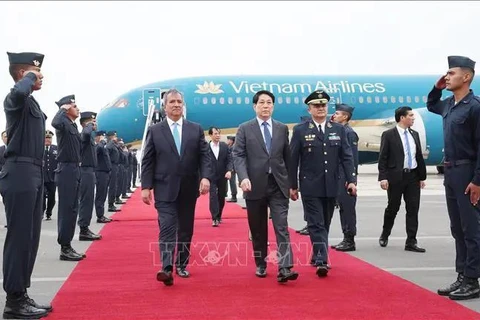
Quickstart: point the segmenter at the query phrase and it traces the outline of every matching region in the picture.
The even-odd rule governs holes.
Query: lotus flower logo
[[[195,93],[204,94],[209,94],[207,93],[213,94],[217,94],[225,92],[219,88],[223,85],[221,84],[215,85],[212,81],[208,82],[206,81],[202,84],[204,85],[196,85],[198,89],[198,90],[195,91]]]

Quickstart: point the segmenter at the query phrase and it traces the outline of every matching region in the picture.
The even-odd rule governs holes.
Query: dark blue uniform
[[[127,196],[127,192],[129,191],[129,181],[131,181],[130,161],[130,153],[127,151],[122,151],[124,155],[124,176],[123,185],[122,196]]]
[[[79,218],[78,223],[80,230],[79,240],[97,240],[101,237],[92,233],[89,229],[93,211],[94,201],[94,193],[96,181],[95,169],[96,169],[98,163],[96,145],[94,134],[94,123],[89,123],[83,127],[81,135],[81,161],[80,170],[81,174],[80,189]],[[96,117],[96,113],[88,112],[82,112],[80,122],[83,123]]]
[[[114,205],[116,199],[118,176],[119,164],[119,160],[120,154],[117,147],[115,141],[111,140],[107,142],[106,148],[108,151],[112,166],[110,175],[110,179],[108,193],[108,199],[109,211],[113,212],[117,211]],[[115,136],[117,134],[113,131],[111,131],[106,134],[110,138]]]
[[[55,171],[58,164],[56,158],[58,154],[58,149],[56,145],[52,145],[48,146],[45,146],[44,161],[44,168],[43,172],[45,193],[43,209],[47,220],[51,220],[52,212],[56,202],[56,194]],[[53,133],[49,130],[46,134],[47,137],[52,137]]]
[[[4,312],[4,318],[44,316],[48,311],[35,307],[35,302],[29,302],[26,295],[31,283],[31,277],[37,254],[40,237],[42,218],[43,192],[43,162],[46,116],[42,111],[39,105],[31,95],[36,87],[37,77],[34,73],[27,71],[26,75],[16,83],[4,100],[4,108],[7,126],[8,145],[4,154],[6,161],[0,173],[0,192],[3,198],[5,208],[8,227],[4,244],[3,257],[3,287],[7,295],[7,299]],[[44,56],[36,53],[23,53],[15,54],[9,53],[10,65],[21,64],[27,64],[40,69]]]
[[[97,222],[104,222],[105,218],[104,213],[104,208],[107,196],[108,189],[108,185],[110,181],[110,174],[112,166],[108,150],[106,149],[106,141],[102,140],[97,144],[96,148],[98,163],[95,174],[96,174],[96,186],[95,205],[97,218]],[[100,132],[100,131],[96,134],[104,136],[106,132]]]
[[[1,146],[0,147],[0,172],[2,168],[5,163],[6,159],[5,159],[4,155],[6,148],[6,146],[5,145]]]
[[[61,245],[62,249],[60,257],[61,260],[76,260],[83,254],[79,254],[70,246],[75,232],[76,221],[78,216],[79,196],[80,174],[79,166],[81,159],[80,149],[81,147],[81,137],[76,123],[67,117],[67,111],[61,107],[52,121],[52,125],[56,130],[58,145],[58,157],[57,155],[58,166],[56,172],[56,181],[58,188],[59,199],[58,214],[58,235],[57,242]],[[73,95],[62,98],[57,104],[60,107],[65,104],[75,104],[75,99]],[[69,259],[70,255],[76,259]]]
[[[136,154],[137,149],[133,149],[132,152],[132,162],[130,163],[132,172],[132,185],[135,189],[137,186],[136,187],[137,176],[137,172],[138,162]]]
[[[480,278],[480,207],[471,205],[470,194],[465,194],[466,187],[470,183],[480,186],[480,98],[475,96],[473,91],[455,105],[454,96],[441,100],[442,90],[434,87],[428,96],[427,106],[428,110],[443,117],[445,168],[444,175],[447,206],[450,219],[451,232],[455,240],[456,254],[456,272],[470,278]]]

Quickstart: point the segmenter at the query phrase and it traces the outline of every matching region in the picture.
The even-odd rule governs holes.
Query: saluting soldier
[[[111,163],[112,167],[111,168],[109,185],[108,194],[108,211],[111,212],[121,211],[115,207],[115,204],[117,189],[119,170],[119,160],[120,154],[116,145],[117,135],[116,131],[107,131],[108,142],[105,148],[108,150]]]
[[[451,233],[455,240],[457,280],[449,286],[438,290],[438,294],[446,296],[454,300],[465,300],[480,297],[480,290],[478,279],[480,275],[480,210],[478,202],[480,198],[480,137],[480,100],[470,88],[475,72],[475,61],[463,56],[448,56],[449,71],[439,79],[428,96],[427,105],[428,110],[443,117],[445,168],[444,179],[447,207],[450,220]],[[442,102],[441,98],[443,88],[454,93]]]
[[[43,192],[43,162],[46,116],[42,111],[38,103],[31,94],[35,91],[41,89],[43,76],[40,70],[45,55],[37,53],[8,53],[10,66],[9,70],[15,84],[4,100],[4,108],[7,126],[8,145],[4,154],[6,161],[0,173],[0,192],[3,198],[8,226],[4,244],[3,257],[3,288],[6,293],[6,302],[4,310],[4,318],[42,318],[53,308],[49,305],[40,305],[28,296],[27,291],[31,284],[31,277],[39,246],[42,218]]]
[[[58,212],[58,235],[57,242],[61,247],[60,260],[67,261],[79,261],[86,257],[84,253],[79,253],[70,245],[74,235],[78,215],[79,201],[80,171],[79,167],[81,159],[81,138],[75,121],[79,116],[79,110],[76,104],[74,95],[68,95],[56,102],[59,110],[52,121],[52,125],[56,130],[58,146],[58,157],[57,155],[58,166],[56,172],[56,181],[58,188],[59,199]]]
[[[125,169],[125,165],[126,161],[125,156],[123,149],[124,143],[122,138],[118,138],[116,146],[119,153],[118,171],[117,184],[115,203],[120,205],[126,203],[124,202],[123,202],[121,198],[124,191],[124,185],[126,176]]]
[[[83,128],[81,135],[81,154],[80,177],[79,213],[78,226],[80,227],[79,240],[82,241],[89,241],[100,240],[103,236],[93,233],[89,228],[93,211],[95,183],[96,183],[95,170],[97,166],[97,153],[94,135],[97,128],[96,119],[96,113],[92,112],[83,112],[80,116],[80,123]]]
[[[339,190],[337,200],[339,207],[339,212],[342,229],[345,238],[338,244],[332,247],[339,251],[347,252],[348,251],[355,251],[356,247],[354,239],[356,235],[356,204],[357,196],[349,194],[345,184],[347,181],[343,167],[344,166],[339,166],[340,177]],[[349,122],[353,115],[354,107],[344,104],[336,104],[336,110],[334,116],[332,117],[333,121],[344,126],[349,144],[350,144],[352,151],[354,163],[354,171],[358,176],[358,165],[359,161],[358,156],[358,143],[359,139],[357,134],[349,124]]]
[[[45,140],[44,167],[43,171],[44,173],[44,187],[45,193],[43,209],[47,220],[51,220],[52,212],[56,202],[55,198],[56,194],[55,171],[57,167],[57,160],[58,150],[57,146],[52,144],[53,131],[48,130],[46,131]]]
[[[112,166],[110,158],[109,153],[106,147],[106,131],[96,131],[96,149],[98,164],[95,169],[96,183],[95,206],[97,218],[97,223],[107,223],[113,220],[104,215],[104,208],[108,192],[108,188]]]
[[[345,173],[345,179],[348,183],[347,188],[352,195],[356,195],[356,176],[352,152],[344,126],[327,120],[329,95],[325,91],[317,90],[310,94],[305,101],[312,119],[295,126],[290,144],[291,156],[291,164],[289,168],[292,188],[291,195],[291,200],[297,200],[300,191],[309,233],[313,248],[312,262],[317,268],[316,273],[320,278],[328,274],[328,233],[335,202],[338,192],[338,184],[343,182],[338,179],[341,166]]]

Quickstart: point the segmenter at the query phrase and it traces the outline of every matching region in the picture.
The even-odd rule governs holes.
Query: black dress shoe
[[[226,200],[227,202],[236,203],[237,201],[237,199],[232,197],[232,198]]]
[[[157,281],[163,282],[165,284],[163,285],[169,286],[173,285],[173,279],[172,272],[170,271],[164,271],[162,270],[157,273]]]
[[[255,276],[256,274],[256,276],[261,278],[265,278],[267,274],[266,271],[266,267],[257,267],[256,270]]]
[[[298,277],[298,273],[294,271],[292,271],[288,268],[281,268],[278,273],[277,276],[277,280],[279,283],[283,283],[289,281],[293,281],[297,279]]]
[[[90,241],[101,240],[102,238],[102,236],[94,233],[88,228],[81,228],[81,230],[79,234],[79,241]]]
[[[459,289],[464,279],[464,278],[463,274],[459,273],[455,282],[444,288],[438,289],[437,292],[439,295],[444,296],[448,296],[450,293]]]
[[[356,246],[354,241],[352,237],[349,238],[348,238],[342,243],[341,243],[334,248],[338,251],[345,252],[357,251],[356,250]]]
[[[30,302],[22,295],[21,297],[15,298],[8,297],[6,302],[3,314],[3,319],[39,319],[47,316],[49,312],[46,310],[37,308],[30,304]]]
[[[62,247],[60,255],[60,260],[65,261],[79,261],[83,259],[83,256],[79,254],[70,247]]]
[[[37,303],[31,298],[29,297],[27,293],[24,294],[26,295],[24,295],[26,299],[27,303],[34,307],[38,309],[44,309],[50,312],[53,310],[52,306],[49,304],[41,305]]]
[[[328,273],[328,269],[326,265],[319,265],[321,266],[317,266],[316,275],[319,277],[326,277]]]
[[[97,218],[97,223],[108,223],[112,221],[113,220],[107,217],[103,216],[99,218]]]
[[[449,294],[449,298],[452,300],[467,300],[471,299],[478,298],[480,297],[480,287],[477,279],[473,279],[465,277],[461,285],[458,289],[454,291]]]
[[[121,199],[129,199],[132,197],[130,196],[129,196],[125,194],[125,195],[120,196],[123,198]]]
[[[111,212],[117,212],[122,210],[118,209],[113,205],[111,205],[108,207],[108,211]]]
[[[303,235],[309,235],[309,233],[308,226],[306,226],[298,232],[300,233],[298,234]]]
[[[379,241],[379,245],[382,247],[386,247],[388,244],[388,238],[386,238],[380,237]]]
[[[184,278],[188,278],[190,275],[188,271],[184,268],[176,268],[176,274],[181,277]]]
[[[341,242],[336,245],[331,245],[331,248],[334,249],[339,246],[342,246],[346,240],[345,236],[344,238]]]
[[[405,251],[408,251],[422,253],[426,252],[427,251],[423,248],[417,246],[417,244],[408,244],[410,245],[405,245]]]
[[[115,203],[116,204],[121,205],[126,203],[124,202],[119,199],[120,200],[116,200]]]
[[[212,227],[218,227],[219,225],[219,221],[217,220],[213,220],[212,223]]]

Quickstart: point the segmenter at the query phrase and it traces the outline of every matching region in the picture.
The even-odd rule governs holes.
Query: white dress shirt
[[[219,143],[220,142],[216,143],[212,141],[210,141],[210,147],[215,156],[215,157],[218,161],[219,151]]]
[[[326,133],[325,132],[326,119],[321,123],[320,124],[315,121],[312,119],[316,126],[319,131],[320,131],[320,127],[322,131],[322,133]]]
[[[411,134],[407,129],[407,136],[408,138],[411,155],[412,168],[409,169],[414,169],[417,167],[416,154],[416,145],[412,135]],[[404,169],[409,167],[408,166],[408,157],[407,146],[405,136],[405,131],[406,129],[404,129],[397,125],[397,129],[401,138],[404,152]]]
[[[176,120],[177,125],[177,129],[179,134],[180,140],[180,144],[182,140],[182,134],[183,118],[181,117],[177,122]],[[174,121],[167,117],[166,119],[172,134],[173,137],[173,133],[174,125],[172,124],[176,123]]]

